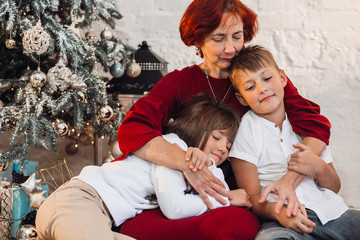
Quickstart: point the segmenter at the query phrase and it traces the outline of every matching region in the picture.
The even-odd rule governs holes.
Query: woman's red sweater
[[[191,97],[200,93],[212,94],[205,75],[197,64],[180,70],[176,70],[164,76],[153,88],[148,95],[141,98],[131,107],[119,128],[117,134],[120,150],[124,155],[115,160],[120,160],[126,157],[130,153],[139,148],[154,137],[161,136],[163,128],[171,118],[176,118],[184,108]],[[291,123],[293,129],[296,133],[317,138],[328,144],[330,135],[330,123],[326,117],[320,115],[320,107],[316,104],[300,96],[293,84],[289,79],[285,89],[285,106],[287,115]],[[219,103],[222,100],[231,84],[230,79],[218,79],[209,77],[210,82]],[[235,90],[231,87],[230,91],[226,97],[223,103],[229,104],[242,115],[250,109],[242,105],[238,101],[235,95]]]

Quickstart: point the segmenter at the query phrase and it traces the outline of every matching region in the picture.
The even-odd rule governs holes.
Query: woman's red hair
[[[253,11],[238,0],[194,0],[188,7],[181,20],[179,27],[181,38],[187,46],[197,45],[198,47],[203,44],[205,37],[214,31],[220,24],[224,13],[231,13],[241,18],[244,24],[244,43],[249,42],[254,36],[258,29],[257,24],[257,15]]]

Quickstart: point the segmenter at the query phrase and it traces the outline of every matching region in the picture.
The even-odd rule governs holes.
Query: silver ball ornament
[[[99,109],[98,110],[98,115],[101,120],[106,121],[110,120],[113,116],[114,114],[113,110],[110,106],[106,105],[107,106],[102,107]]]
[[[35,240],[39,239],[38,236],[37,231],[35,227],[35,226],[29,224],[25,224],[25,225],[20,226],[16,234],[16,239],[19,240],[23,239],[30,240]]]
[[[128,76],[134,78],[138,77],[141,73],[141,66],[137,63],[134,61],[132,62],[128,64],[127,64],[126,68],[126,72]]]
[[[124,69],[122,64],[117,62],[113,64],[110,68],[110,72],[113,77],[117,78],[121,77],[124,73]]]
[[[119,146],[118,142],[116,141],[111,147],[111,153],[114,158],[117,158],[123,155],[123,154],[120,149]]]
[[[113,160],[115,159],[112,155],[108,153],[109,154],[105,154],[102,160],[104,164],[105,163],[109,163]]]
[[[10,38],[11,39],[7,39],[5,42],[5,44],[6,48],[10,49],[14,49],[16,46],[16,41]]]
[[[113,33],[109,30],[107,29],[109,28],[105,28],[101,33],[100,35],[101,39],[106,40],[108,40],[112,38],[113,37]]]
[[[47,79],[47,77],[45,73],[41,71],[34,71],[30,76],[30,83],[31,83],[33,87],[42,87],[45,83]]]
[[[54,127],[56,127],[57,133],[61,136],[65,136],[68,132],[69,128],[67,124],[64,122],[60,122]]]

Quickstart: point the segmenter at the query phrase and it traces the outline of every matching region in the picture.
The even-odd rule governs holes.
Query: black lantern
[[[122,94],[143,95],[150,91],[153,86],[167,73],[167,62],[152,51],[148,45],[146,41],[143,41],[133,56],[136,63],[140,65],[141,69],[141,72],[139,76],[135,77],[130,76],[125,72],[121,77],[113,79],[107,83],[108,88],[107,89],[108,94]]]

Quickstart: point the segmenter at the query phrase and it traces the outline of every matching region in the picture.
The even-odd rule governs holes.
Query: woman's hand
[[[229,192],[231,196],[230,205],[233,206],[242,207],[250,209],[252,206],[252,205],[249,199],[249,196],[244,189],[235,189],[237,190],[232,190]]]
[[[198,193],[208,208],[209,209],[214,209],[208,197],[208,195],[212,197],[222,204],[226,206],[227,202],[222,196],[229,198],[231,201],[231,197],[229,193],[225,188],[222,182],[216,177],[213,174],[208,168],[204,168],[195,172],[194,172],[189,168],[184,168],[186,169],[182,172],[190,184]]]
[[[292,145],[294,146],[294,147],[299,149],[299,152],[293,153],[291,156],[288,168],[289,170],[298,172],[299,173],[305,175],[311,175],[315,176],[325,168],[327,167],[325,162],[320,157],[313,153],[311,149],[305,145],[301,143],[300,143]]]
[[[285,207],[280,210],[279,214],[275,215],[278,221],[282,226],[287,228],[292,229],[301,234],[304,233],[310,233],[312,232],[314,227],[316,227],[316,224],[307,218],[307,216],[302,214],[302,213],[299,208],[297,213],[296,216],[292,216],[288,217],[286,211],[287,213],[287,209]]]
[[[202,169],[204,165],[207,166],[211,166],[212,164],[211,160],[210,160],[208,155],[206,154],[201,150],[199,148],[189,147],[186,153],[186,161],[189,161],[189,168],[193,171],[195,172]]]

